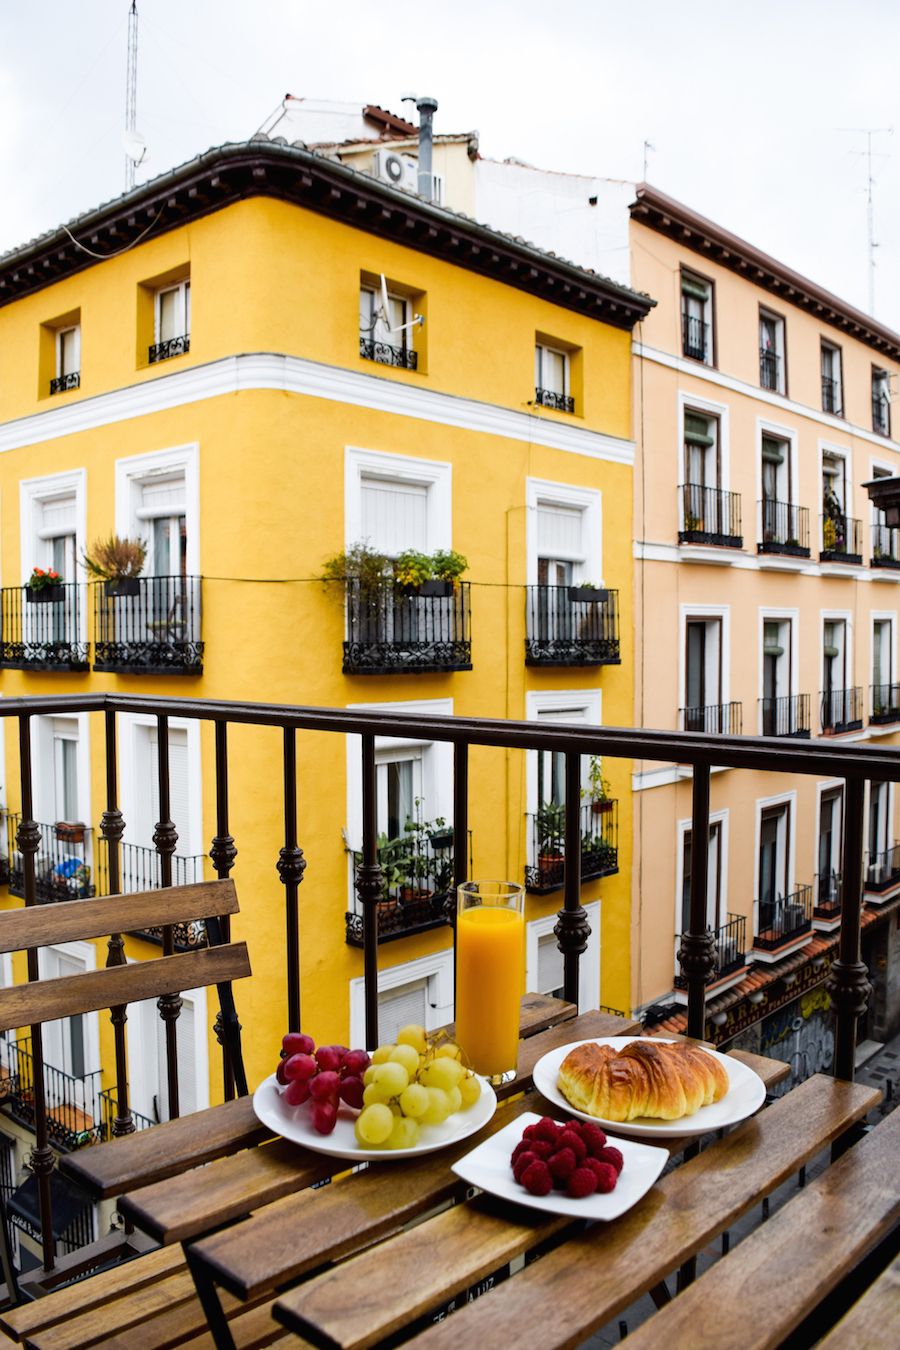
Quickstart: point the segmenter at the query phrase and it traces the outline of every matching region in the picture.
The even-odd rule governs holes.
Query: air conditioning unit
[[[381,179],[397,187],[401,187],[414,192],[418,189],[418,167],[415,160],[386,149],[379,149],[376,154],[376,176]]]

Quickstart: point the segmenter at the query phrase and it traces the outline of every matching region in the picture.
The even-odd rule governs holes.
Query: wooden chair
[[[227,879],[133,894],[81,901],[67,901],[0,913],[0,953],[18,951],[199,920],[205,920],[209,947],[129,965],[118,965],[67,977],[33,981],[0,991],[0,1031],[30,1026],[33,1036],[44,1023],[201,987],[217,986],[222,1016],[223,1036],[239,1091],[247,1090],[231,981],[251,975],[246,943],[224,943],[219,918],[239,912],[234,883]],[[130,1135],[84,1151],[93,1157],[84,1170],[77,1165],[78,1155],[70,1155],[66,1169],[99,1198],[101,1190],[91,1185],[91,1171],[119,1146],[142,1142],[139,1135]],[[57,1271],[41,1285],[42,1293],[75,1272],[76,1255],[60,1262]],[[177,1169],[179,1162],[169,1147],[167,1161]],[[139,1134],[152,1135],[168,1127],[160,1126]],[[90,1269],[92,1264],[85,1255],[79,1268]],[[188,1124],[176,1120],[172,1126]]]

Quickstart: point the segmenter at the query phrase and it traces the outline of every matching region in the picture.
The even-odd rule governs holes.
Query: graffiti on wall
[[[780,1096],[816,1072],[830,1071],[834,1053],[834,1036],[830,1000],[822,985],[804,994],[796,1001],[782,1008],[763,1021],[760,1034],[759,1053],[791,1065],[791,1076],[772,1090],[772,1095]]]

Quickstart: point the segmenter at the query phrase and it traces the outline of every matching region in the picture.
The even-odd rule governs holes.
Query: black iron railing
[[[759,352],[760,360],[760,384],[762,388],[777,392],[780,388],[780,357],[775,351],[761,347]]]
[[[823,411],[842,417],[842,405],[840,384],[838,380],[823,375],[821,379],[822,397],[822,407]]]
[[[620,663],[618,591],[570,586],[526,586],[526,665],[582,666]]]
[[[871,709],[869,723],[882,724],[900,721],[900,684],[895,683],[870,685]]]
[[[565,883],[566,866],[565,808],[548,803],[527,818],[530,837],[530,856],[532,860],[525,868],[525,883],[527,890],[538,894],[561,890]],[[618,871],[618,802],[614,799],[605,799],[580,807],[580,824],[579,847],[581,880],[586,881],[614,874]]]
[[[726,923],[713,931],[715,946],[715,967],[710,976],[710,982],[714,983],[744,968],[747,963],[746,952],[746,920],[744,916],[729,915]],[[680,989],[687,988],[687,982],[683,975],[677,974],[674,981],[674,987]],[[678,934],[676,939],[677,949],[681,947],[682,935]]]
[[[810,706],[810,697],[807,693],[787,696],[764,698],[759,700],[762,728],[762,735],[807,738],[811,735]]]
[[[470,584],[466,582],[446,583],[446,594],[434,595],[399,585],[387,576],[372,585],[349,577],[345,583],[347,619],[347,639],[344,643],[343,673],[364,675],[471,670],[471,633]]]
[[[100,1070],[77,1077],[43,1062],[44,1097],[46,1102],[48,1133],[54,1146],[68,1152],[97,1142],[102,1137],[100,1101]],[[0,1041],[0,1054],[5,1059],[6,1077],[0,1105],[15,1120],[31,1129],[35,1123],[35,1063],[30,1036],[14,1041]]]
[[[771,901],[759,900],[758,905],[757,930],[753,943],[754,948],[765,951],[772,951],[787,943],[792,942],[805,933],[811,931],[813,906],[813,888],[809,884],[798,888],[788,896]]]
[[[890,436],[890,400],[884,395],[873,393],[872,400],[872,421],[873,431],[884,436]]]
[[[822,543],[820,557],[824,561],[837,561],[858,564],[862,564],[862,521],[839,514],[826,514],[821,515],[821,539]]]
[[[826,873],[816,874],[814,896],[813,917],[824,921],[833,920],[839,918],[841,910],[842,888],[842,877],[837,871],[831,871]]]
[[[730,703],[680,708],[679,712],[681,727],[686,731],[733,735],[740,735],[742,730],[742,705],[739,701]]]
[[[871,529],[871,567],[900,568],[900,529],[880,524],[872,524]]]
[[[61,375],[50,380],[49,391],[51,396],[63,392],[79,388],[80,386],[80,371]]]
[[[683,355],[704,362],[708,362],[708,344],[709,324],[697,317],[682,313],[682,329]]]
[[[862,727],[863,713],[863,699],[861,686],[842,689],[832,689],[821,692],[821,723],[823,732],[832,733],[841,733],[857,730]]]
[[[3,588],[0,592],[0,666],[8,668],[72,671],[88,669],[89,646],[84,639],[85,609],[85,586],[74,583],[59,583],[40,592],[27,587]]]
[[[101,1137],[104,1141],[115,1137],[115,1130],[114,1126],[116,1119],[120,1114],[120,1106],[113,1092],[108,1089],[100,1091],[100,1127]],[[136,1131],[153,1127],[158,1122],[130,1108],[130,1115]]]
[[[400,347],[368,337],[360,335],[359,344],[359,353],[361,358],[373,361],[380,364],[411,370],[417,370],[417,352],[412,348]]]
[[[809,536],[809,513],[807,508],[767,498],[760,501],[760,537],[757,548],[760,553],[777,553],[791,556],[810,557]]]
[[[377,849],[377,860],[383,875],[382,892],[377,908],[378,941],[390,941],[414,932],[442,926],[448,922],[447,901],[452,892],[454,869],[453,830],[448,828],[424,826],[410,822],[413,828],[397,839],[384,841]],[[363,912],[358,898],[354,897],[353,907],[346,915],[346,941],[353,946],[363,946]],[[354,850],[351,854],[355,878],[362,863],[362,853]]]
[[[91,898],[96,894],[91,855],[91,829],[80,822],[61,822],[50,824],[38,822],[39,842],[34,858],[36,900],[44,903]],[[22,820],[21,814],[10,812],[6,818],[10,851],[9,892],[17,896],[25,898],[24,859],[17,843],[17,836]]]
[[[148,350],[148,360],[151,365],[173,357],[188,353],[190,349],[190,334],[185,334],[151,345]]]
[[[537,405],[568,413],[574,413],[575,407],[575,397],[553,390],[535,387],[535,401]]]
[[[123,841],[120,847],[120,874],[119,889],[123,894],[137,893],[160,888],[164,885],[162,859],[155,849]],[[204,855],[185,855],[173,854],[171,858],[171,884],[180,885],[196,883],[204,879]],[[187,923],[176,923],[172,927],[175,950],[187,950],[207,946],[206,927],[203,920]],[[110,894],[108,848],[107,840],[100,838],[97,842],[97,892],[102,895]],[[134,934],[161,945],[164,935],[161,927],[143,930],[132,930]]]
[[[138,577],[135,594],[113,594],[104,583],[93,584],[94,638],[94,670],[142,674],[193,675],[202,673],[204,644],[201,640],[201,578],[194,576]]]
[[[866,858],[865,889],[875,893],[881,893],[900,885],[900,843],[895,843],[892,847],[878,853],[868,853]]]
[[[741,519],[741,499],[739,494],[721,489],[690,483],[679,486],[682,518],[678,538],[681,543],[706,543],[739,548],[743,545]]]

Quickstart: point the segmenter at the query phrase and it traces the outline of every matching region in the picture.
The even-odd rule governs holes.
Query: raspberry
[[[579,1167],[574,1170],[568,1180],[566,1191],[569,1198],[576,1199],[584,1198],[594,1193],[597,1188],[597,1180],[592,1169],[585,1167]]]
[[[617,1184],[618,1176],[615,1167],[608,1163],[599,1163],[593,1174],[596,1180],[596,1190],[600,1193],[606,1193],[613,1190]]]
[[[548,1117],[543,1117],[534,1128],[535,1132],[534,1137],[555,1145],[560,1134],[560,1127]]]
[[[624,1164],[624,1159],[621,1151],[613,1146],[605,1146],[597,1156],[598,1160],[604,1164],[608,1164],[615,1168],[617,1175],[622,1171]]]
[[[521,1182],[524,1172],[534,1163],[540,1161],[535,1153],[528,1151],[519,1156],[519,1157],[513,1164],[512,1168],[514,1177],[517,1182]]]
[[[557,1142],[557,1148],[571,1148],[579,1164],[583,1161],[587,1154],[587,1148],[580,1135],[575,1129],[568,1127],[559,1135]]]
[[[552,1178],[546,1163],[540,1160],[533,1163],[524,1173],[521,1179],[521,1184],[532,1194],[536,1196],[546,1196],[552,1188]]]
[[[532,1140],[523,1138],[515,1147],[511,1155],[511,1163],[514,1164],[518,1157],[523,1153],[530,1150]]]
[[[522,1139],[525,1140],[530,1140],[534,1138],[537,1127],[536,1123],[528,1126],[524,1128]]]
[[[598,1126],[588,1123],[583,1123],[580,1127],[581,1137],[587,1148],[589,1154],[595,1158],[600,1158],[600,1151],[607,1144],[607,1138],[605,1134]]]
[[[548,1161],[549,1170],[556,1181],[566,1181],[576,1169],[576,1158],[574,1152],[568,1147],[555,1152]]]
[[[533,1138],[530,1142],[532,1151],[537,1155],[539,1159],[546,1161],[557,1149],[557,1145],[538,1138]]]

